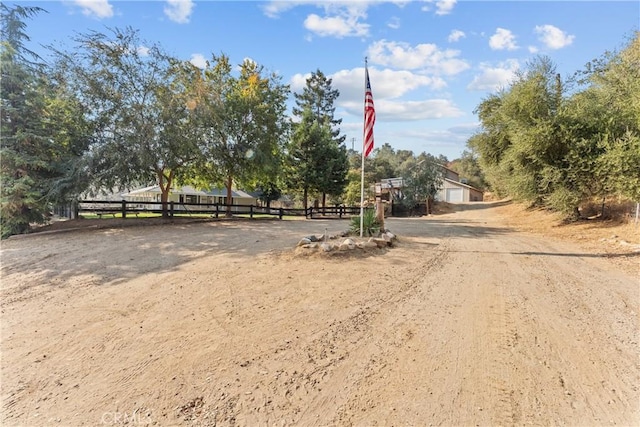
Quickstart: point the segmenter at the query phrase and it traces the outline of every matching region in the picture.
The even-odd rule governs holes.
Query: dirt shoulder
[[[560,214],[543,209],[535,208],[528,208],[523,204],[508,202],[498,202],[495,209],[495,213],[505,225],[521,232],[531,233],[544,238],[573,243],[586,250],[607,256],[613,264],[631,274],[640,275],[640,224],[628,219],[608,220],[595,219],[572,222],[565,222]]]
[[[388,219],[387,226],[400,237],[395,248],[366,256],[348,257],[301,256],[292,249],[302,235],[340,232],[348,221],[222,221],[96,229],[37,235],[4,241],[1,248],[1,425],[316,425],[637,425],[640,421],[640,375],[638,341],[640,299],[637,274],[620,268],[608,253],[509,226],[507,206],[486,203],[471,209],[423,218]],[[638,262],[638,256],[628,252],[626,260]]]

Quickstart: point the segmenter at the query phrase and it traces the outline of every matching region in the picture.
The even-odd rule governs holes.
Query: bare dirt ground
[[[593,239],[575,243],[558,234],[549,237],[514,224],[517,214],[527,223],[524,211],[503,203],[474,204],[473,209],[416,219],[387,219],[387,227],[400,237],[395,248],[352,256],[305,256],[292,248],[302,235],[343,231],[346,220],[198,222],[149,227],[96,228],[55,234],[39,234],[1,242],[1,425],[155,425],[448,426],[507,425],[640,426],[640,352],[639,348],[640,254],[629,247]]]

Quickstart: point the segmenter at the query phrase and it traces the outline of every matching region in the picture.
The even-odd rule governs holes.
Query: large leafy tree
[[[609,52],[588,64],[571,82],[578,85],[567,98],[567,84],[556,74],[552,63],[544,56],[531,63],[508,88],[486,98],[476,109],[483,127],[482,131],[468,140],[468,145],[479,154],[479,162],[490,186],[500,194],[551,207],[571,215],[580,216],[579,207],[597,197],[603,200],[609,195],[615,194],[637,200],[640,196],[640,156],[638,148],[640,137],[640,38],[637,33],[621,52]]]
[[[67,76],[68,82],[73,82],[75,91],[85,110],[85,115],[93,124],[93,142],[88,158],[94,185],[98,189],[124,188],[141,184],[156,183],[160,188],[164,216],[168,215],[167,203],[169,194],[177,174],[193,162],[197,156],[196,134],[192,131],[195,119],[186,97],[189,88],[174,67],[175,61],[162,51],[158,45],[150,45],[139,38],[138,32],[130,28],[111,30],[109,34],[93,32],[76,36],[77,49],[72,53],[58,51],[58,69]]]
[[[411,209],[417,204],[430,201],[434,199],[437,193],[441,189],[443,182],[443,171],[441,164],[437,158],[430,154],[423,153],[418,156],[407,158],[403,163],[400,170],[405,180],[405,187],[403,191],[404,198],[401,202]]]
[[[295,102],[292,112],[300,120],[293,127],[309,126],[309,120],[301,120],[307,113],[313,117],[313,123],[328,130],[330,138],[323,138],[321,142],[326,146],[322,149],[318,148],[320,151],[318,160],[307,166],[316,169],[312,173],[320,178],[315,185],[315,189],[322,194],[322,205],[326,206],[326,194],[338,196],[343,192],[348,181],[347,176],[349,169],[349,162],[346,149],[344,145],[345,135],[340,135],[341,132],[339,126],[343,120],[334,118],[336,100],[339,96],[339,90],[332,88],[332,79],[326,77],[320,70],[316,70],[306,81],[306,85],[301,93],[294,94]]]
[[[619,53],[607,53],[601,58],[588,65],[586,73],[590,86],[583,92],[598,101],[600,115],[589,117],[593,120],[600,118],[600,128],[597,139],[603,153],[596,163],[601,176],[606,176],[612,189],[618,194],[640,203],[640,31],[635,35]]]
[[[549,194],[554,191],[555,182],[549,178],[557,168],[562,167],[562,160],[566,154],[567,148],[561,137],[559,117],[559,113],[562,107],[564,86],[556,71],[555,66],[548,57],[538,57],[527,65],[508,89],[492,95],[485,99],[476,110],[483,127],[483,132],[473,137],[469,145],[479,154],[491,185],[501,193],[507,193],[515,198],[540,203]]]
[[[26,30],[26,20],[43,10],[39,8],[16,6],[10,9],[4,4],[0,4],[2,20],[0,63],[2,77],[1,106],[1,152],[2,160],[0,170],[2,185],[1,191],[0,222],[3,237],[28,231],[31,223],[41,223],[46,222],[52,203],[64,202],[80,190],[78,177],[82,171],[80,160],[87,143],[86,124],[82,119],[81,109],[75,98],[69,94],[64,82],[49,74],[38,56],[27,49],[25,44],[29,39]]]
[[[274,73],[267,73],[264,68],[251,60],[246,60],[240,65],[239,75],[234,75],[228,56],[214,56],[199,79],[202,88],[196,103],[201,106],[198,116],[201,129],[200,148],[202,156],[193,175],[205,186],[214,183],[224,183],[227,190],[227,214],[230,215],[231,191],[234,183],[250,188],[274,186],[281,168],[282,152],[289,129],[289,121],[285,113],[289,86],[282,83],[281,77]]]

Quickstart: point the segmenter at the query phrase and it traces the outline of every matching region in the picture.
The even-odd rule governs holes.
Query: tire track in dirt
[[[552,398],[573,413],[573,419],[580,423],[626,423],[640,419],[637,404],[628,396],[638,396],[638,362],[622,355],[637,353],[637,314],[635,324],[622,320],[624,312],[633,314],[625,302],[628,297],[621,297],[625,288],[624,280],[609,272],[604,272],[587,265],[585,257],[561,255],[563,251],[534,240],[517,243],[519,249],[527,248],[529,253],[542,255],[527,255],[521,262],[531,286],[527,288],[520,286],[514,290],[513,304],[526,324],[530,325],[530,336],[519,349],[521,356],[531,360],[537,360],[545,369],[532,374],[532,381],[542,388],[545,381],[557,387],[545,389],[547,401]],[[558,407],[544,404],[538,399],[536,403],[537,409],[559,424]],[[599,286],[605,279],[607,286]],[[617,307],[613,311],[604,307]],[[605,384],[615,384],[608,389]]]
[[[148,236],[142,230],[121,232],[139,238],[137,246],[145,251],[179,231],[180,243],[150,262],[127,247],[105,247],[93,254],[117,251],[125,267],[97,271],[101,286],[90,285],[81,274],[73,284],[57,285],[63,274],[38,278],[43,293],[29,298],[28,263],[9,273],[17,281],[10,285],[26,297],[3,305],[2,424],[79,426],[100,424],[103,413],[136,414],[138,424],[179,425],[579,425],[638,425],[638,304],[637,283],[600,259],[546,241],[510,231],[491,221],[491,211],[478,210],[419,220],[389,221],[400,240],[398,246],[381,255],[355,259],[301,258],[268,252],[267,247],[292,244],[313,223],[293,225],[270,243],[256,243],[256,233],[271,231],[271,227],[175,228]],[[74,272],[90,272],[96,263],[76,255],[87,248],[79,245],[44,262],[69,263]],[[8,243],[26,258],[32,247],[25,241]],[[55,243],[36,237],[33,242],[49,253]],[[206,241],[225,237],[230,243]],[[172,265],[167,255],[178,256]],[[141,262],[140,272],[131,272]]]
[[[284,343],[275,349],[273,354],[265,353],[254,355],[242,364],[245,368],[252,367],[254,371],[246,377],[241,376],[238,382],[244,384],[254,384],[253,390],[235,393],[223,391],[214,403],[205,398],[205,414],[215,414],[217,422],[245,425],[280,422],[284,424],[309,425],[318,424],[328,404],[338,407],[357,391],[361,384],[384,368],[393,348],[401,346],[411,335],[406,338],[379,332],[387,330],[388,314],[397,312],[400,304],[420,289],[421,278],[430,271],[441,266],[447,255],[446,247],[442,247],[440,251],[430,254],[427,262],[411,269],[402,282],[353,303],[355,310],[347,318],[333,321],[323,328],[306,337]],[[338,411],[334,423],[345,423],[345,412]],[[403,253],[416,248],[408,242],[401,245]],[[290,415],[285,418],[268,415],[283,412]],[[287,366],[305,367],[291,371]],[[326,418],[319,424],[327,424]]]

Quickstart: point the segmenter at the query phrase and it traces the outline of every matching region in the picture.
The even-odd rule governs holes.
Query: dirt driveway
[[[300,236],[345,230],[347,221],[258,221],[198,223],[157,227],[132,227],[32,236],[1,243],[1,425],[210,425],[393,426],[558,425],[591,426],[640,425],[640,357],[639,344],[640,275],[619,269],[608,257],[568,244],[514,231],[504,226],[491,205],[482,208],[421,219],[388,219],[387,227],[400,236],[398,246],[378,255],[325,257],[296,255],[292,250]]]

